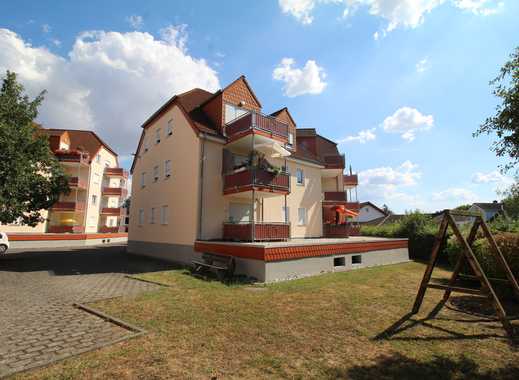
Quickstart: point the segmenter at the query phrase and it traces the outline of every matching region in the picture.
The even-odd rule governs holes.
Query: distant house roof
[[[503,204],[501,203],[496,202],[493,202],[489,203],[474,203],[472,204],[486,211],[496,211],[496,212],[504,210],[503,209]]]
[[[387,216],[388,214],[388,213],[371,202],[369,201],[365,201],[367,202],[361,202],[359,205],[361,209],[363,207],[369,205],[383,214]]]

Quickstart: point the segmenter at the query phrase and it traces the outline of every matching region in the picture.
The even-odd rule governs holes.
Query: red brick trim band
[[[218,254],[265,261],[267,262],[289,260],[310,257],[316,257],[343,254],[361,253],[365,252],[404,248],[408,248],[408,241],[404,239],[402,240],[380,241],[327,244],[302,245],[294,246],[263,247],[259,246],[251,246],[247,245],[204,242],[195,242],[195,251],[201,252]]]
[[[103,233],[81,234],[70,233],[64,234],[11,234],[7,233],[9,241],[47,241],[70,240],[85,240],[96,239],[119,238],[123,238],[128,236],[128,233]]]

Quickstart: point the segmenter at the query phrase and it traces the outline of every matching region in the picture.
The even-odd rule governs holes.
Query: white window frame
[[[166,136],[167,137],[171,136],[173,133],[173,119],[169,119],[167,123]]]
[[[301,226],[306,226],[307,224],[307,209],[305,208],[298,208],[298,225]],[[301,218],[301,215],[303,217]],[[302,213],[304,214],[301,214]]]
[[[146,172],[142,172],[141,175],[141,179],[140,183],[142,189],[143,188],[146,186],[145,182]]]
[[[150,224],[155,224],[155,212],[156,208],[152,207],[150,211]]]
[[[171,173],[172,169],[171,164],[171,160],[165,160],[164,165],[164,173],[165,179],[171,177]]]
[[[291,149],[293,146],[294,141],[294,137],[293,133],[289,132],[288,133],[288,145]]]
[[[155,132],[155,143],[156,145],[160,143],[161,142],[161,138],[160,134],[161,130],[160,128],[157,128]]]
[[[296,181],[297,185],[304,186],[305,182],[305,178],[303,169],[297,168],[296,171]],[[300,175],[301,177],[301,182],[300,179]]]
[[[248,110],[242,107],[240,107],[230,103],[225,103],[224,106],[224,110],[225,114],[224,116],[225,124],[229,123],[238,118],[250,112],[250,110]],[[231,113],[230,110],[232,110],[232,114],[233,118],[232,119],[228,117]]]
[[[161,224],[163,225],[167,225],[168,223],[168,217],[169,209],[168,205],[163,205],[161,208]]]
[[[144,209],[140,208],[142,209],[139,209],[138,220],[138,225],[141,226],[144,224],[144,217],[145,217],[144,213]]]
[[[102,155],[98,154],[96,156],[96,163],[100,163],[101,161],[101,156]]]
[[[154,177],[154,182],[157,182],[159,179],[159,174],[160,170],[159,165],[155,165],[153,169]]]

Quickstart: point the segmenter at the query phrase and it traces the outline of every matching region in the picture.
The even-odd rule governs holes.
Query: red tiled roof
[[[66,132],[68,133],[70,140],[70,150],[80,150],[88,152],[91,158],[92,158],[96,155],[100,148],[102,146],[113,154],[117,157],[117,153],[100,138],[95,132],[91,131],[83,130],[61,129],[55,129],[52,128],[48,129],[42,129],[42,131],[50,136],[54,136],[61,135]]]

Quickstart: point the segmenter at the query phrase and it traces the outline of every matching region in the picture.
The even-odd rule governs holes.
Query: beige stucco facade
[[[134,166],[130,215],[129,239],[136,241],[147,242],[167,243],[192,246],[197,234],[200,173],[200,140],[178,106],[177,105],[163,115],[152,125],[144,131],[143,140]],[[171,175],[166,178],[165,171],[166,161],[171,161]],[[168,137],[167,130],[167,124],[172,119],[172,133]],[[160,130],[160,142],[156,143],[156,133]],[[158,180],[154,175],[155,167],[158,167]],[[165,220],[161,216],[165,206]],[[151,219],[152,208],[154,213],[154,220]],[[140,183],[143,175],[144,179],[144,184]]]

